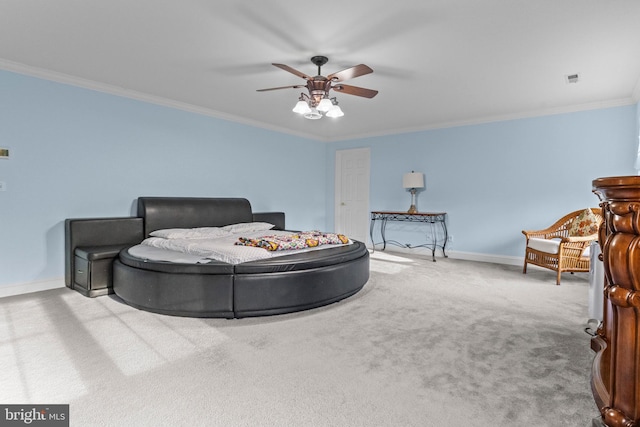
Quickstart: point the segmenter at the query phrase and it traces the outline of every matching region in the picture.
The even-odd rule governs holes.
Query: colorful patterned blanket
[[[299,233],[295,233],[288,235],[268,235],[255,238],[250,238],[240,237],[235,245],[249,246],[263,248],[269,251],[273,251],[292,250],[310,248],[328,244],[348,244],[349,240],[345,235],[333,233],[324,233],[316,230]]]

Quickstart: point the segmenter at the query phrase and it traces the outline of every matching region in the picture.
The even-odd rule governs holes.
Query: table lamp
[[[411,197],[411,206],[407,212],[410,214],[417,213],[416,202],[416,189],[424,188],[424,174],[419,172],[412,171],[411,173],[407,173],[403,175],[403,187],[406,189],[410,189]]]

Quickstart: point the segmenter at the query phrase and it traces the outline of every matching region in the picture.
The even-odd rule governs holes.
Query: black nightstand
[[[88,297],[94,297],[113,293],[112,286],[112,269],[113,261],[118,255],[123,248],[130,246],[128,243],[124,245],[90,246],[78,247],[75,250],[75,271],[73,288]]]

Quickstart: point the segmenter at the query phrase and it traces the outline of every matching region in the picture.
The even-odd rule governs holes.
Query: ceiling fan
[[[345,115],[340,108],[335,97],[331,98],[329,94],[330,90],[347,94],[369,98],[375,97],[379,91],[344,84],[340,82],[374,72],[371,68],[363,64],[358,65],[325,76],[321,76],[321,67],[328,62],[328,58],[324,56],[315,56],[311,58],[311,62],[318,67],[318,75],[311,77],[284,64],[273,63],[273,65],[306,80],[306,84],[277,87],[256,90],[260,92],[291,88],[295,89],[307,87],[308,94],[302,93],[293,111],[302,114],[307,119],[320,119],[323,112],[329,117],[339,117]]]

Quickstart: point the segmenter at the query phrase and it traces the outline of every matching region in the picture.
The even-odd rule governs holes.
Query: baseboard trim
[[[524,257],[508,256],[488,254],[447,250],[446,252],[448,257],[452,259],[457,259],[482,262],[510,265],[522,266],[524,262]],[[431,258],[432,254],[431,250],[427,248],[406,248],[393,245],[388,245],[384,252],[391,252],[424,256]],[[442,249],[437,250],[435,255],[436,259],[443,258]]]
[[[64,277],[60,277],[60,278],[31,282],[20,284],[0,287],[0,298],[24,294],[65,287],[64,281]]]
[[[456,251],[452,251],[448,254],[449,258],[475,261],[493,263],[499,264],[510,265],[522,266],[524,262],[524,257],[508,256],[487,254],[466,252]]]

